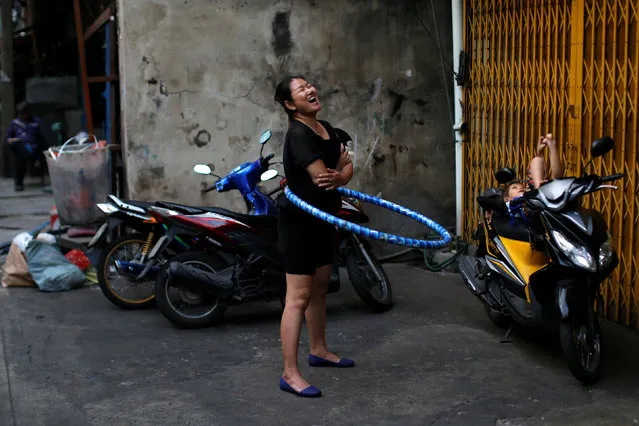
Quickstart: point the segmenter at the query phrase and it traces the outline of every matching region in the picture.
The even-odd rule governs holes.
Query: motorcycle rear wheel
[[[220,298],[197,293],[180,287],[179,283],[171,282],[165,266],[159,273],[155,283],[156,301],[158,309],[168,320],[178,327],[188,329],[204,328],[212,326],[221,321],[228,306],[225,300]],[[185,252],[177,255],[170,259],[167,265],[172,261],[177,261],[183,264],[199,268],[214,273],[224,269],[230,266],[223,258],[212,253],[194,252]],[[202,308],[200,313],[189,314],[189,308]],[[177,290],[178,299],[173,301],[172,290]]]
[[[574,377],[581,381],[583,385],[591,385],[596,383],[601,379],[604,356],[604,351],[603,338],[600,323],[597,318],[592,322],[593,326],[590,326],[587,315],[577,315],[560,324],[560,341],[564,357],[568,363],[569,368]]]
[[[365,303],[375,312],[383,312],[389,310],[393,304],[390,281],[385,271],[381,265],[366,246],[355,243],[348,250],[346,256],[346,266],[349,277],[356,292]]]
[[[115,305],[123,309],[140,309],[152,307],[155,303],[154,280],[144,280],[136,281],[131,277],[121,275],[113,276],[113,272],[118,272],[114,264],[115,260],[122,260],[119,255],[123,251],[125,256],[131,255],[131,259],[125,259],[131,261],[138,257],[146,241],[145,235],[137,234],[124,236],[108,244],[102,251],[97,267],[97,274],[99,286],[105,297]]]

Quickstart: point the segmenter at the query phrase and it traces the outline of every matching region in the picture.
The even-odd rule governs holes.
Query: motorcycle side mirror
[[[212,174],[212,172],[211,167],[205,164],[196,164],[193,169],[194,172],[200,174],[204,175],[208,175]]]
[[[262,146],[263,145],[271,138],[272,134],[270,130],[268,130],[264,132],[260,135],[259,142]]]
[[[499,184],[505,184],[514,180],[516,177],[515,171],[511,168],[506,167],[499,170],[495,173],[495,177]]]
[[[610,151],[614,148],[614,140],[608,136],[604,136],[604,137],[596,140],[592,142],[591,149],[591,155],[594,159],[594,157],[599,157],[605,154]]]
[[[270,169],[262,173],[260,178],[263,183],[272,179],[278,175],[278,171],[274,169]]]

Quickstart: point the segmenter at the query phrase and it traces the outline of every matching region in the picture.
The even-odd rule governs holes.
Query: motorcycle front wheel
[[[381,265],[373,255],[367,246],[363,244],[359,238],[354,236],[353,243],[348,249],[346,256],[346,266],[349,277],[356,292],[367,305],[376,312],[383,312],[389,310],[392,306],[392,292],[389,278]]]
[[[585,385],[592,385],[599,381],[602,375],[603,359],[603,338],[600,323],[596,317],[591,322],[586,314],[582,315],[576,315],[564,322],[560,323],[560,337],[561,345],[564,357],[572,374]]]
[[[191,329],[209,327],[221,321],[228,306],[226,302],[220,298],[194,292],[171,280],[165,266],[158,275],[155,284],[156,301],[158,309],[169,321],[180,328]],[[222,257],[212,254],[207,254],[200,252],[187,252],[176,255],[164,265],[168,265],[172,261],[177,261],[185,265],[191,266],[208,272],[215,273],[227,268],[229,264]]]

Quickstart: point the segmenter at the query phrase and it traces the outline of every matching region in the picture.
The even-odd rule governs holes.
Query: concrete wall
[[[301,74],[317,86],[324,109],[320,117],[348,131],[356,141],[355,177],[352,186],[400,203],[424,213],[449,226],[454,226],[454,150],[447,97],[443,87],[442,68],[437,45],[420,23],[418,15],[436,39],[436,24],[441,41],[449,93],[452,89],[451,50],[450,2],[435,0],[435,21],[430,1],[334,0],[245,1],[233,0],[151,0],[119,1],[119,10],[123,132],[130,197],[148,200],[161,199],[245,209],[237,194],[200,193],[202,183],[214,181],[191,172],[195,162],[213,163],[216,173],[223,175],[241,162],[255,160],[259,152],[258,136],[266,128],[275,133],[266,151],[280,154],[287,123],[284,113],[273,100],[275,84],[287,74]],[[403,218],[370,210],[376,216],[375,227],[418,235],[423,231]]]

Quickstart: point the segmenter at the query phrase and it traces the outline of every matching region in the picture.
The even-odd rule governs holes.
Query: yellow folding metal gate
[[[469,128],[464,145],[464,235],[468,238],[479,219],[475,198],[481,190],[497,185],[492,175],[498,167],[511,166],[523,177],[534,152],[538,136],[551,132],[556,136],[564,162],[566,175],[579,175],[585,172],[594,172],[602,175],[623,172],[626,176],[617,183],[620,188],[616,191],[604,191],[589,197],[587,203],[603,212],[608,222],[621,261],[613,276],[603,287],[606,314],[609,318],[639,329],[639,161],[637,152],[639,111],[639,0],[465,0],[465,50],[470,56],[469,82],[464,90],[464,116]],[[616,140],[615,152],[597,160],[586,170],[591,141],[607,134]]]

